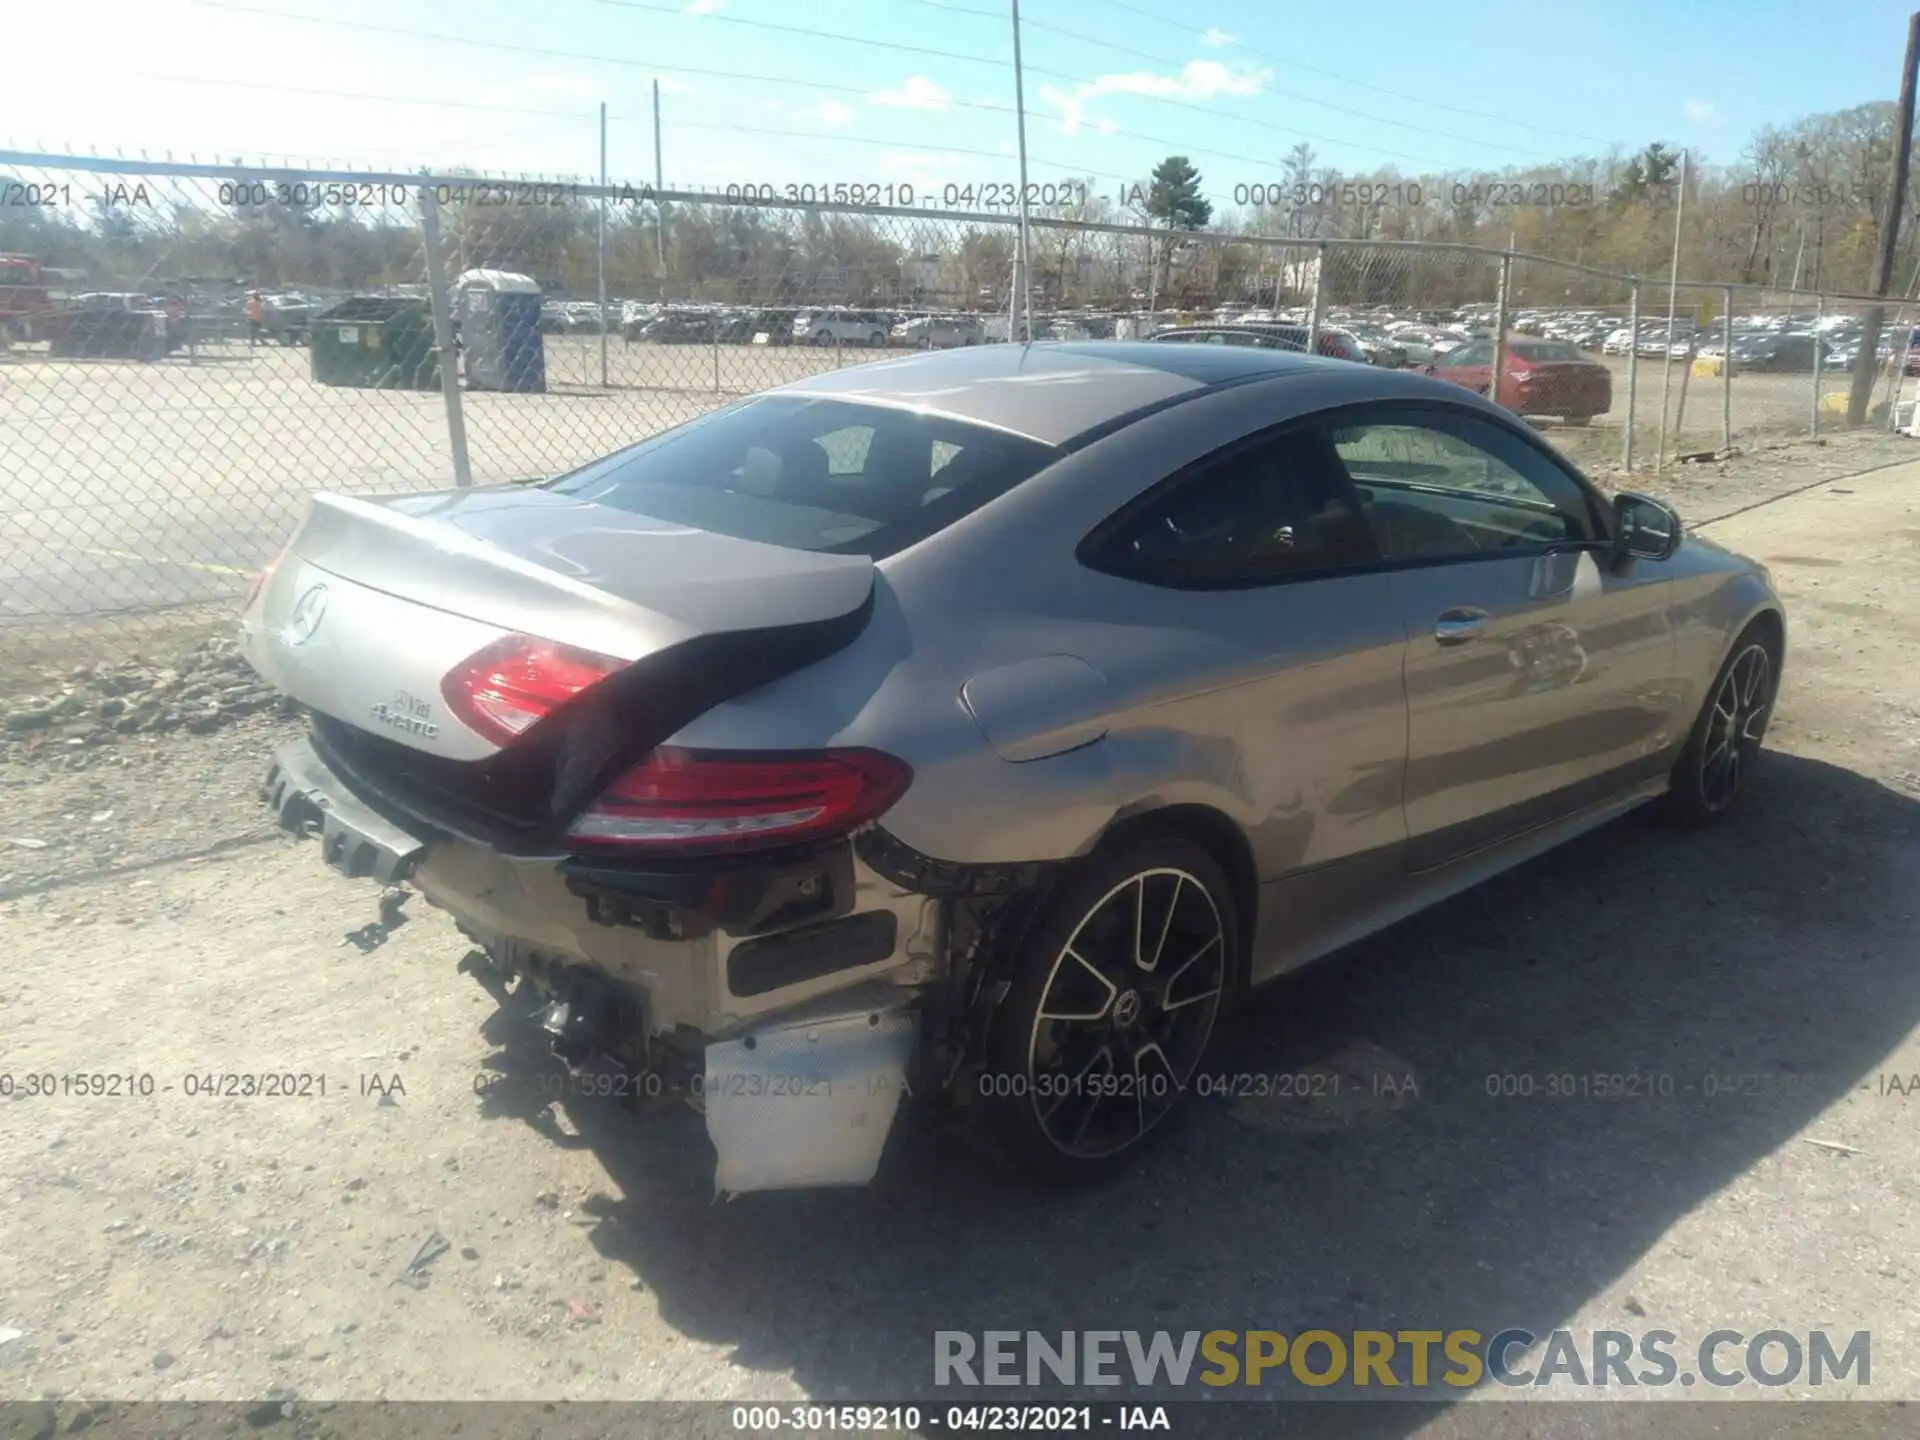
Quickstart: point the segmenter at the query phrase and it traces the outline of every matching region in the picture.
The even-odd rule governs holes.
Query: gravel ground
[[[1920,866],[1920,465],[1817,485],[1839,447],[1673,485],[1692,515],[1785,494],[1708,532],[1769,562],[1787,594],[1794,633],[1766,776],[1724,828],[1687,838],[1629,819],[1351,949],[1269,993],[1226,1037],[1223,1070],[1395,1077],[1394,1092],[1335,1106],[1273,1099],[1206,1100],[1177,1139],[1116,1186],[1039,1197],[939,1134],[902,1131],[875,1186],[860,1192],[755,1196],[717,1207],[699,1118],[680,1110],[645,1117],[566,1088],[526,1025],[453,971],[466,946],[420,899],[334,875],[305,843],[270,832],[253,793],[269,749],[299,723],[267,709],[74,747],[53,720],[0,752],[6,811],[0,923],[14,950],[0,986],[13,1099],[0,1101],[0,1397],[148,1399],[862,1399],[927,1395],[935,1329],[1668,1328],[1691,1342],[1713,1328],[1872,1331],[1874,1397],[1920,1400],[1920,1095],[1899,1088],[1920,1070],[1914,911]],[[1545,1434],[1533,1408],[1403,1405],[1368,1434]],[[1672,1094],[1644,1100],[1500,1098],[1489,1079],[1567,1073],[1668,1076]],[[124,1074],[145,1096],[26,1098],[19,1076]],[[293,1098],[208,1097],[200,1076],[305,1076]],[[226,673],[216,648],[191,675]],[[97,706],[99,675],[71,683]]]

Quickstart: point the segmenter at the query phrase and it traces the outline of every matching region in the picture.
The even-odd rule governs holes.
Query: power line
[[[585,52],[572,51],[370,24],[236,3],[232,0],[195,0],[205,8],[250,14],[288,21],[548,58],[611,65],[652,72],[694,74],[863,95],[873,92],[859,88],[781,77],[696,69]],[[1236,122],[1292,138],[1353,148],[1420,165],[1447,168],[1436,160],[1376,146],[1358,144],[1236,115]],[[1191,147],[1181,142],[1115,127],[1108,134],[1266,167],[1272,163],[1270,157],[1249,157]],[[1222,113],[1200,105],[1159,96],[1141,96],[1161,104],[1218,119]],[[776,25],[771,28],[863,44],[884,46],[888,43]],[[1090,82],[1067,73],[1028,66],[1027,72],[1080,85]],[[1005,112],[1008,107],[978,102],[951,101],[955,107]],[[944,56],[1011,69],[1011,63],[940,52]],[[740,17],[701,16],[705,19],[732,19],[738,24],[763,25]],[[616,0],[619,4],[653,10],[638,0]],[[593,0],[597,3],[617,3],[613,0]]]
[[[563,108],[519,106],[487,102],[446,100],[348,90],[290,86],[269,82],[250,82],[221,77],[170,75],[144,73],[138,78],[172,84],[207,86],[429,108],[441,108],[526,115],[575,121],[591,120],[598,109],[571,110]],[[715,122],[676,120],[675,129],[713,130],[837,144],[861,145],[940,155],[959,155],[1004,161],[1012,158],[1000,152],[953,145],[922,145],[897,140],[830,134],[799,137],[789,130]],[[1130,183],[1131,177],[1112,172],[1100,171],[1037,155],[1029,155],[1035,163],[1051,166],[1077,177],[1090,177]],[[608,121],[652,127],[652,116],[609,112]]]
[[[940,48],[880,40],[868,37],[717,13],[703,13],[690,16],[703,24],[712,23],[732,24],[753,29],[828,40],[872,48],[1012,69],[1011,61],[997,57],[975,56]],[[649,3],[645,0],[589,0],[589,2],[615,8],[676,15],[689,15],[680,5]]]
[[[1296,92],[1268,86],[1265,92],[1372,122],[1534,158],[1553,159],[1561,158],[1544,151],[1506,145],[1413,122],[1375,114]],[[1047,32],[1157,64],[1180,68],[1189,63],[1160,53],[1147,51],[1041,21],[1023,17],[1022,28]],[[997,12],[963,7],[940,0],[918,0],[922,4],[946,12],[1002,21],[1004,17]],[[1248,49],[1247,53],[1275,64],[1270,58]],[[1151,100],[1162,97],[1142,95],[1135,98]],[[616,3],[616,0],[596,0],[596,3]]]
[[[250,82],[221,77],[147,74],[140,78],[172,84],[206,86],[428,108],[440,108],[528,115],[577,121],[592,118],[594,110],[520,106],[488,102],[445,100],[348,90],[290,86],[267,82]],[[676,129],[712,130],[804,140],[808,143],[864,145],[931,154],[962,155],[1004,161],[1012,158],[1000,152],[947,144],[923,145],[903,141],[831,134],[797,136],[789,130],[715,122],[675,120]],[[1124,186],[1137,183],[1140,177],[1110,172],[1029,152],[1030,161],[1052,167],[1073,176],[1114,180]],[[1254,164],[1267,163],[1259,157],[1186,146],[1187,154]],[[610,122],[652,125],[651,117],[610,112]],[[1180,142],[1129,131],[1129,137],[1181,149]],[[1228,204],[1228,192],[1209,192],[1207,197]],[[846,91],[849,87],[834,86],[825,88]]]
[[[768,75],[636,60],[597,53],[552,49],[513,42],[482,40],[466,36],[414,30],[234,3],[230,0],[196,0],[202,7],[361,32],[386,35],[556,59],[565,59],[654,72],[733,80],[862,96],[871,95],[872,88]],[[948,103],[959,108],[1004,112],[1012,108],[988,103],[953,100]]]
[[[1282,62],[1255,48],[1236,41],[1234,47],[1276,66],[1284,64],[1301,71],[1317,74],[1394,98],[1448,112],[1487,120],[1548,135],[1555,135],[1603,145],[1611,145],[1618,142],[1606,138],[1533,123],[1481,110],[1454,105],[1392,89],[1357,77],[1311,65],[1292,59]],[[1092,0],[1097,3],[1192,34],[1192,27],[1188,24],[1144,9],[1123,0]]]

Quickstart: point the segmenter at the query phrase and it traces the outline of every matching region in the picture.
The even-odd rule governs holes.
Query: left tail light
[[[569,839],[584,845],[629,853],[696,855],[756,850],[842,838],[887,811],[909,787],[913,772],[904,762],[875,750],[848,748],[794,754],[691,751],[663,746],[617,779],[570,827]]]
[[[446,675],[441,684],[442,695],[454,717],[495,744],[506,746],[561,704],[623,667],[626,661],[524,635],[510,635],[488,645]]]
[[[269,579],[291,550],[292,545],[290,541],[255,575],[251,582],[241,609],[250,608],[259,597]]]

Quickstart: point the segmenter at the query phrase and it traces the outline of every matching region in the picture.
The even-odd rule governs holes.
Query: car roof
[[[1058,447],[1137,413],[1194,398],[1231,385],[1332,374],[1349,380],[1351,392],[1342,401],[1415,395],[1459,399],[1459,387],[1415,374],[1281,350],[1126,341],[1067,341],[992,345],[928,352],[825,372],[778,388],[773,394],[813,396],[905,408],[1000,429]]]

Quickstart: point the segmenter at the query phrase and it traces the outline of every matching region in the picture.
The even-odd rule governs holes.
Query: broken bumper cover
[[[428,839],[356,795],[324,761],[307,738],[285,744],[275,755],[263,790],[282,827],[299,834],[308,826],[317,826],[326,863],[350,876],[373,878],[390,885],[410,875],[427,849]]]
[[[873,1179],[907,1085],[907,1070],[918,1036],[918,1013],[885,987],[840,996],[810,1013],[769,1022],[743,1037],[706,1046],[702,1094],[707,1130],[717,1154],[716,1189],[723,1194],[802,1188],[866,1185]]]
[[[700,1104],[717,1158],[715,1187],[724,1194],[866,1184],[873,1179],[908,1083],[908,1070],[919,1035],[919,1013],[908,994],[894,985],[868,982],[759,1019],[724,1040],[704,1039]],[[361,797],[304,737],[275,753],[263,791],[283,826],[297,833],[317,828],[326,863],[348,875],[394,884],[413,876],[436,844],[445,855],[449,836]],[[882,911],[795,926],[733,946],[729,984],[750,997],[844,968],[821,963],[808,947],[820,931],[858,928],[864,943],[851,952],[853,963],[882,961],[896,945],[896,916]],[[760,950],[779,944],[798,951],[789,964]],[[661,877],[595,875],[596,881],[655,882]],[[582,904],[578,875],[568,877],[573,903]],[[587,959],[579,946],[565,946],[565,953]],[[780,887],[760,885],[752,893],[777,893]],[[691,949],[696,942],[679,941],[670,948]]]

